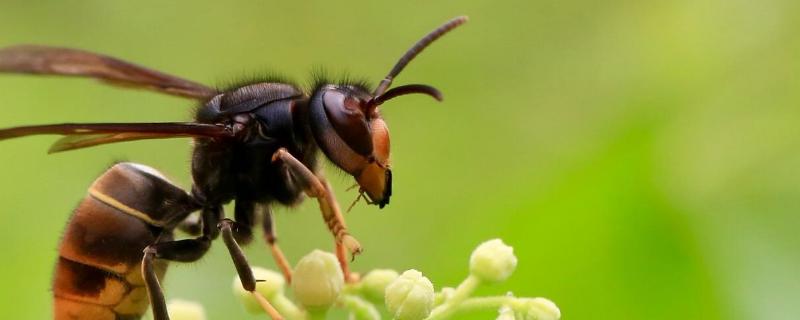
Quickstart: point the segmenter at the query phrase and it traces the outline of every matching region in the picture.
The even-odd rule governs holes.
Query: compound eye
[[[366,157],[371,156],[373,149],[373,144],[370,132],[370,126],[364,113],[366,102],[358,98],[343,92],[336,90],[330,90],[325,92],[323,98],[324,110],[333,127],[335,132],[345,141],[345,143],[357,153]]]

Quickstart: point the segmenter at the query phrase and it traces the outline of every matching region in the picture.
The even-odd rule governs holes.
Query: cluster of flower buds
[[[469,276],[455,288],[445,287],[436,293],[433,283],[420,272],[412,269],[400,274],[396,271],[387,269],[374,269],[355,283],[345,283],[342,271],[336,257],[331,253],[315,250],[302,258],[295,267],[291,285],[294,300],[286,297],[286,283],[280,273],[261,268],[253,268],[254,276],[259,280],[255,290],[273,305],[283,318],[291,320],[324,319],[329,309],[334,307],[343,309],[350,313],[350,319],[367,320],[380,320],[382,315],[388,315],[394,320],[427,320],[452,319],[469,312],[480,310],[498,310],[498,320],[560,320],[560,309],[551,301],[544,298],[516,297],[510,294],[484,297],[473,297],[474,290],[485,284],[494,284],[507,280],[516,269],[517,259],[512,248],[498,238],[481,243],[472,253],[469,260]],[[173,320],[205,320],[203,310],[199,305],[181,301],[173,301],[170,305],[170,314]],[[265,312],[254,296],[242,288],[239,279],[235,276],[233,283],[234,294],[240,298],[245,309],[252,313]],[[377,308],[382,305],[386,307],[383,313]]]

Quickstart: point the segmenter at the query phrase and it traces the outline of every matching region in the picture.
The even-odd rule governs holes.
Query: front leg
[[[308,196],[318,198],[325,196],[325,189],[323,184],[314,173],[301,162],[293,156],[284,148],[280,148],[273,154],[272,159],[273,162],[282,162],[288,170],[294,182],[298,183],[303,190]]]
[[[309,196],[317,198],[323,218],[328,228],[334,236],[336,244],[336,252],[346,280],[351,280],[348,262],[346,255],[348,250],[354,257],[362,251],[361,246],[357,240],[349,234],[340,209],[329,184],[323,177],[316,175],[308,168],[295,158],[285,149],[280,148],[273,156],[273,162],[281,161],[289,171],[294,181],[298,183]]]
[[[319,177],[323,184],[325,189],[325,196],[317,199],[319,203],[325,223],[333,234],[336,240],[336,255],[342,268],[346,281],[356,281],[350,272],[348,263],[347,252],[349,251],[351,255],[351,260],[357,255],[361,253],[363,250],[359,242],[352,236],[348,232],[339,206],[335,199],[331,186],[324,178]]]

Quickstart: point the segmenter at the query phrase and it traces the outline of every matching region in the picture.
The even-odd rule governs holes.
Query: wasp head
[[[392,190],[392,176],[390,168],[390,141],[387,125],[380,115],[379,108],[384,102],[399,96],[410,94],[425,94],[441,101],[443,97],[438,90],[428,85],[414,84],[395,87],[390,89],[392,81],[415,56],[431,43],[454,28],[466,22],[467,17],[456,17],[433,31],[419,41],[402,56],[389,73],[371,94],[365,86],[352,84],[325,84],[316,86],[310,101],[311,128],[317,143],[328,158],[336,165],[354,177],[360,188],[361,193],[366,195],[370,202],[382,208],[389,203]]]

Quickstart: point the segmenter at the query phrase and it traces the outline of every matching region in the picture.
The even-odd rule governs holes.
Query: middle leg
[[[228,250],[238,274],[242,285],[245,290],[249,291],[273,320],[282,320],[283,318],[279,313],[259,292],[255,291],[257,281],[248,262],[246,257],[237,242],[236,238],[247,239],[252,239],[252,234],[250,226],[246,226],[229,219],[223,219],[218,225],[224,242]]]
[[[265,206],[262,224],[265,239],[269,247],[270,247],[273,258],[278,266],[281,270],[287,283],[291,283],[292,271],[291,265],[288,261],[277,243],[277,238],[274,226],[272,212],[268,206]]]

